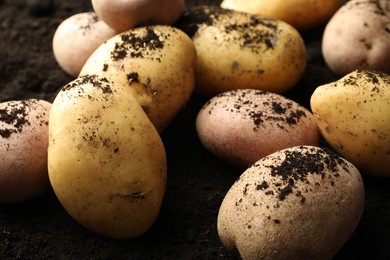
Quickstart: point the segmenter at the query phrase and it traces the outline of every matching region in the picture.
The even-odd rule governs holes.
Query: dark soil
[[[167,150],[169,171],[166,194],[158,220],[147,234],[135,240],[115,240],[103,238],[83,228],[69,216],[51,191],[27,202],[9,205],[0,205],[0,259],[230,259],[234,258],[224,248],[219,240],[216,228],[216,222],[219,206],[225,194],[240,173],[215,158],[204,149],[197,138],[194,123],[197,112],[207,98],[194,95],[192,99],[162,135]],[[60,87],[72,79],[59,68],[52,54],[51,41],[55,30],[61,21],[75,13],[92,10],[90,0],[68,1],[46,1],[0,0],[0,101],[30,98],[39,98],[52,101]],[[390,259],[390,180],[366,176],[363,172],[366,188],[366,207],[360,223],[355,232],[336,257],[338,259],[349,259],[353,257],[361,259]],[[309,97],[316,86],[338,79],[325,66],[320,50],[322,27],[317,30],[303,34],[309,53],[309,62],[305,75],[297,86],[286,95],[308,107]],[[192,1],[188,0],[186,4],[219,3],[219,1]]]

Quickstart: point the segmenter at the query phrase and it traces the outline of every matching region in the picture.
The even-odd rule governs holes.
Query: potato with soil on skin
[[[188,8],[175,25],[187,33],[193,40],[198,56],[195,74],[196,85],[195,89],[199,94],[211,96],[234,89],[250,88],[264,90],[276,93],[282,93],[293,87],[300,79],[306,69],[306,50],[304,42],[298,31],[288,24],[276,19],[223,9],[215,6],[199,6]]]
[[[80,75],[96,74],[109,79],[130,89],[158,131],[162,132],[189,99],[194,88],[194,72],[196,60],[196,51],[190,38],[184,33],[176,28],[169,26],[157,25],[136,28],[115,36],[100,46],[90,57],[82,69]]]
[[[111,238],[134,238],[142,235],[149,230],[155,221],[159,213],[165,191],[167,166],[165,150],[159,134],[138,103],[130,89],[116,84],[104,78],[94,75],[82,76],[63,87],[54,100],[50,115],[48,161],[49,176],[52,187],[59,200],[66,210],[75,220],[88,229],[100,235]]]
[[[0,199],[0,203],[13,203],[25,201],[41,194],[50,189],[49,179],[47,173],[47,156],[48,134],[48,122],[51,103],[43,100],[35,99],[28,99],[26,100],[16,100],[0,103]]]
[[[93,8],[100,18],[113,28],[120,32],[135,28],[136,27],[154,24],[164,24],[169,25],[175,22],[181,14],[185,6],[185,0],[92,0],[92,4]]]
[[[290,24],[299,30],[307,30],[312,29],[326,23],[343,3],[339,0],[278,0],[224,0],[221,4],[222,9],[223,8],[267,16],[282,20]]]
[[[388,0],[377,0],[373,1],[367,0],[351,0],[338,10],[328,23],[323,34],[322,47],[322,52],[325,60],[330,69],[337,75],[343,76],[357,69],[374,70],[378,70],[386,73],[390,73],[390,4]]]
[[[219,158],[232,165],[239,168],[245,168],[265,156],[284,148],[300,145],[319,145],[320,141],[320,134],[314,118],[310,111],[297,103],[280,95],[259,90],[249,89],[240,89],[222,93],[214,97],[207,102],[198,113],[196,120],[196,127],[198,135],[202,143],[208,150]]]
[[[313,93],[310,101],[311,107],[320,130],[325,140],[342,156],[358,167],[362,172],[378,176],[390,177],[390,75],[379,72],[357,70],[348,74],[342,78],[334,82],[320,86]]]
[[[360,221],[364,208],[364,187],[362,178],[356,167],[329,150],[312,146],[300,146],[279,151],[261,159],[245,171],[232,186],[226,195],[220,207],[217,223],[218,233],[224,246],[243,259],[331,259],[351,236]]]
[[[77,13],[64,20],[57,28],[53,37],[52,46],[54,55],[57,62],[64,71],[73,77],[77,77],[89,56],[105,41],[117,34],[118,32],[111,28],[102,21],[98,19],[97,15],[93,12]]]

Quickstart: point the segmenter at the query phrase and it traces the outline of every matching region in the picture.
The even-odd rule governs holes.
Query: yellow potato
[[[81,76],[63,87],[53,102],[49,120],[49,137],[48,160],[49,179],[57,197],[68,213],[83,226],[100,235],[113,238],[132,238],[142,235],[151,227],[158,215],[164,194],[166,181],[166,156],[163,144],[157,131],[135,99],[130,89],[115,84],[107,79],[93,75]]]
[[[246,13],[227,10],[214,6],[199,6],[189,8],[176,25],[192,37],[198,56],[195,74],[196,84],[196,91],[201,94],[212,96],[229,90],[247,88],[264,90],[275,93],[283,93],[295,85],[301,77],[306,67],[306,49],[302,38],[296,29],[282,21],[261,16],[250,15]]]
[[[176,28],[160,25],[136,28],[115,36],[100,46],[90,57],[82,69],[80,75],[90,75],[95,74],[109,79],[130,89],[149,117],[160,133],[168,125],[177,113],[185,104],[190,97],[194,88],[194,69],[196,58],[196,51],[190,38],[184,33]]]
[[[264,15],[282,20],[290,24],[299,30],[305,30],[314,28],[327,22],[342,4],[342,0],[262,0],[225,0],[221,3],[221,7],[234,10],[242,11],[254,14]]]
[[[361,71],[357,70],[352,72],[335,82],[320,86],[313,93],[310,101],[312,110],[323,137],[338,153],[351,162],[364,172],[374,175],[390,177],[390,75],[379,72]]]

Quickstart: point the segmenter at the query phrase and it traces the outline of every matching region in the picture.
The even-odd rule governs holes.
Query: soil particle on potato
[[[85,24],[81,24],[79,28],[82,33],[83,31],[83,35],[86,35],[87,32],[91,30],[94,25],[99,21],[99,19],[96,13],[90,13],[92,14],[88,15],[88,20]]]
[[[133,82],[139,82],[139,74],[136,72],[131,72],[127,74],[127,78],[130,83]]]
[[[343,78],[342,81],[343,86],[354,86],[362,89],[362,90],[366,87],[361,83],[366,82],[371,83],[375,86],[371,89],[371,93],[372,92],[380,93],[380,89],[376,85],[380,86],[380,81],[383,81],[386,85],[390,84],[390,77],[389,75],[379,71],[357,70],[355,75],[355,73],[351,74]],[[337,87],[338,86],[338,82],[334,82],[332,86]]]
[[[253,130],[257,131],[259,127],[265,126],[265,122],[270,123],[275,123],[279,128],[284,129],[283,123],[290,125],[294,125],[298,123],[302,117],[306,117],[307,116],[305,111],[301,109],[293,107],[293,103],[290,101],[286,102],[282,102],[271,93],[261,90],[254,90],[250,89],[246,90],[240,89],[242,90],[234,90],[222,93],[216,96],[215,101],[209,100],[202,109],[209,109],[208,113],[212,114],[215,106],[219,106],[219,102],[224,102],[226,111],[240,114],[243,119],[249,117],[253,123]],[[262,98],[258,103],[252,96],[263,96],[266,98]],[[232,100],[232,102],[226,102],[226,100]]]
[[[325,149],[325,148],[315,151],[314,148],[309,149],[301,147],[301,151],[284,150],[284,159],[279,163],[265,165],[265,167],[270,169],[270,175],[274,177],[275,181],[272,186],[266,180],[254,186],[256,191],[264,191],[265,195],[276,195],[278,202],[284,201],[289,194],[293,194],[300,199],[301,204],[304,204],[306,199],[302,193],[302,191],[298,189],[296,184],[300,182],[301,183],[309,184],[308,175],[320,175],[324,183],[329,179],[329,183],[332,188],[335,184],[334,178],[340,177],[340,171],[339,166],[341,166],[344,171],[348,172],[348,168],[346,162],[329,150]],[[262,167],[262,162],[261,161],[251,166],[252,167]],[[317,181],[314,185],[321,186]]]
[[[146,29],[146,35],[141,36],[131,31],[131,30],[121,35],[121,41],[116,43],[114,49],[111,53],[112,60],[117,61],[121,60],[127,57],[136,58],[146,58],[154,55],[147,55],[151,53],[149,52],[154,52],[155,50],[164,48],[164,42],[160,36],[156,32],[154,26],[147,26]]]
[[[9,103],[9,106],[4,108],[0,108],[0,122],[4,125],[8,125],[8,127],[0,128],[0,136],[3,138],[8,138],[14,133],[22,132],[25,125],[31,125],[27,118],[29,109],[31,102],[36,102],[32,100],[29,101],[25,100],[17,103],[13,102]]]
[[[233,42],[238,43],[241,48],[248,48],[256,54],[268,49],[274,49],[278,41],[278,25],[276,20],[271,18],[244,13],[226,9],[216,6],[197,6],[188,9],[183,14],[180,19],[176,22],[175,26],[181,29],[191,38],[196,38],[197,32],[201,29],[211,26],[218,28],[225,36],[224,42]],[[234,17],[237,16],[248,16],[244,21],[240,21]],[[263,74],[264,70],[258,70],[259,74]]]
[[[99,76],[95,75],[84,75],[82,76],[81,76],[75,80],[69,83],[62,88],[61,91],[68,91],[74,88],[81,86],[81,85],[90,84],[94,87],[101,90],[103,94],[109,94],[113,93],[113,91],[110,86],[109,81],[105,78],[100,78]],[[82,92],[79,92],[80,95],[82,95]]]

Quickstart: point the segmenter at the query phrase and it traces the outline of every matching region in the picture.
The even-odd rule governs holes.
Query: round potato
[[[310,146],[299,146],[276,152],[258,161],[245,171],[232,186],[226,195],[220,207],[217,225],[219,235],[224,246],[244,259],[331,259],[350,237],[360,221],[364,208],[364,187],[362,178],[357,168],[353,165],[332,152],[322,148]]]
[[[288,24],[276,19],[223,9],[215,6],[196,6],[188,9],[176,25],[192,37],[198,56],[195,73],[196,83],[196,91],[203,95],[213,96],[229,90],[246,88],[259,89],[277,93],[282,93],[293,87],[300,79],[306,68],[306,50],[303,40],[298,31]]]
[[[49,133],[48,165],[50,182],[57,197],[68,213],[83,226],[100,235],[112,238],[135,238],[145,233],[152,226],[158,215],[165,190],[166,178],[166,156],[163,144],[157,131],[135,99],[130,89],[95,75],[87,75],[78,78],[63,87],[54,100],[50,114]]]
[[[77,13],[64,20],[57,28],[53,37],[52,47],[55,58],[58,63],[63,70],[73,77],[77,77],[89,56],[93,53],[95,49],[105,41],[118,33],[115,30],[111,28],[102,21],[98,19],[97,15],[93,12]]]
[[[92,0],[92,6],[95,11],[103,21],[113,28],[120,32],[122,32],[140,26],[155,24],[166,24],[168,25],[173,23],[180,17],[185,5],[185,0]]]
[[[267,16],[282,20],[290,24],[299,30],[305,30],[312,29],[327,22],[342,4],[342,0],[262,0],[225,0],[221,3],[221,7],[229,9]]]
[[[80,75],[99,75],[130,89],[152,122],[160,133],[168,125],[180,109],[184,106],[191,96],[195,84],[194,71],[196,60],[196,51],[190,38],[184,33],[176,28],[162,25],[141,27],[119,34],[102,44],[90,57],[82,69]]]
[[[374,175],[390,177],[390,76],[381,72],[359,71],[355,71],[334,82],[320,86],[315,90],[311,97],[310,104],[319,128],[326,141],[342,156],[358,167],[362,172]]]
[[[43,193],[50,188],[49,180],[47,172],[48,121],[51,103],[43,100],[32,99],[26,100],[17,100],[0,103],[0,199],[0,203],[12,203],[21,202],[30,199]]]
[[[357,69],[374,70],[378,70],[386,73],[390,73],[390,5],[388,0],[377,0],[373,1],[367,0],[351,0],[338,10],[328,23],[323,34],[322,47],[322,52],[325,60],[330,69],[337,75],[343,76]]]
[[[320,133],[312,113],[295,102],[280,95],[264,91],[251,89],[239,89],[222,93],[214,97],[207,102],[198,113],[196,120],[196,127],[199,138],[205,147],[219,158],[232,165],[239,168],[246,168],[261,158],[272,153],[282,149],[299,145],[319,145],[320,141]]]

